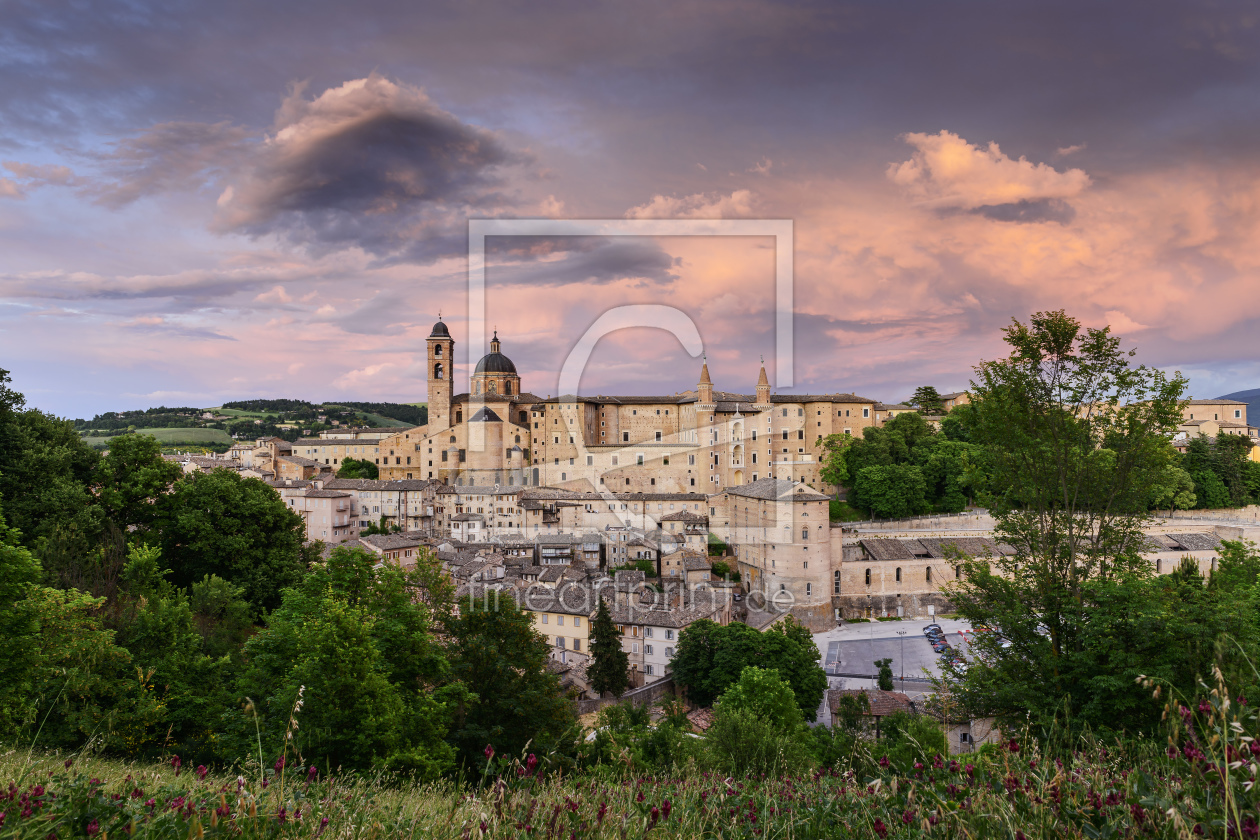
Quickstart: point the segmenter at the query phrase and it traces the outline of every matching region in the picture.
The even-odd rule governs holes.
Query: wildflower
[[[276,773],[280,773],[285,766],[285,755],[280,756],[275,763],[274,768]]]
[[[912,823],[914,818],[914,812],[911,810],[905,810],[901,817],[903,824],[908,825]]]
[[[1017,830],[1015,836],[1015,840],[1027,840],[1024,834],[1021,830]]]
[[[636,798],[636,802],[643,802],[645,797],[642,791],[638,791]]]
[[[314,781],[316,777],[318,772],[316,766],[312,766],[308,769],[307,778],[307,782],[308,784]]]
[[[1139,804],[1135,803],[1130,806],[1130,812],[1135,824],[1140,827],[1142,826],[1146,818],[1146,814],[1144,808]]]
[[[873,828],[878,837],[883,838],[887,837],[888,830],[887,826],[883,823],[881,819],[876,818],[873,824]]]
[[[150,798],[144,803],[146,807],[152,809],[155,805],[155,798]]]
[[[196,769],[196,774],[200,780],[204,780],[208,772],[207,768],[203,765],[199,765]]]
[[[528,773],[532,774],[537,766],[538,760],[534,753],[530,753],[527,758],[526,767]]]
[[[73,760],[72,759],[68,759],[64,762],[64,766],[67,770],[70,769],[73,764]]]
[[[487,744],[483,752],[487,760],[487,761],[491,760],[494,754],[494,750],[490,744]]]
[[[887,755],[886,755],[880,759],[879,764],[881,768],[885,768],[889,767],[890,763],[889,759]]]
[[[602,801],[597,813],[597,824],[602,826],[602,822],[606,815],[607,811],[607,803]]]
[[[647,828],[650,831],[658,822],[660,815],[659,809],[655,806],[651,806],[649,813],[649,822]]]
[[[171,765],[175,771],[176,778],[180,775],[182,761],[178,755],[174,755],[170,761]]]
[[[1007,749],[1011,752],[1019,752],[1019,747],[1018,742],[1013,738],[1007,743]]]
[[[277,818],[280,823],[283,824],[286,822],[287,817],[287,813],[286,808],[282,806],[277,813]]]
[[[664,819],[668,820],[670,814],[671,808],[671,804],[668,800],[664,800],[662,804],[662,812]]]
[[[1207,714],[1211,712],[1212,708],[1209,702],[1205,699],[1200,701],[1198,708],[1198,711],[1203,714]]]

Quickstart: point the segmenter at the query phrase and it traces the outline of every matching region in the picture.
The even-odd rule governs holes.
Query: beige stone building
[[[746,485],[729,487],[710,498],[710,525],[711,531],[733,548],[744,587],[784,606],[829,604],[831,600],[832,556],[832,536],[829,519],[829,498],[801,483],[765,477]]]
[[[864,427],[878,425],[874,400],[852,394],[773,395],[764,368],[752,395],[715,390],[707,364],[702,364],[697,389],[663,396],[562,396],[543,399],[526,391],[513,363],[503,352],[497,333],[473,372],[470,392],[453,394],[451,368],[455,344],[445,324],[439,320],[428,339],[429,424],[382,438],[375,456],[383,478],[433,478],[457,485],[545,486],[613,493],[714,493],[722,488],[772,477],[823,487],[818,471],[819,440],[831,434],[860,434]]]

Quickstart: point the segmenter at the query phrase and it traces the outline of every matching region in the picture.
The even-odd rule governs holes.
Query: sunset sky
[[[161,404],[211,406],[248,397],[423,401],[425,339],[440,309],[457,341],[465,339],[468,218],[768,218],[795,222],[795,392],[850,391],[891,402],[930,382],[943,391],[965,388],[975,362],[1002,354],[1001,326],[1038,310],[1065,308],[1092,327],[1109,323],[1145,363],[1185,373],[1197,398],[1260,386],[1260,17],[1255,3],[759,2],[755,0],[630,2],[94,2],[0,3],[0,362],[34,406],[72,417]],[[499,239],[489,252],[487,317],[532,393],[555,394],[558,369],[576,340],[605,309],[623,303],[665,303],[686,311],[700,328],[716,388],[752,392],[762,354],[773,372],[773,239]],[[700,365],[667,333],[641,327],[601,341],[583,379],[583,393],[655,394],[694,387]]]

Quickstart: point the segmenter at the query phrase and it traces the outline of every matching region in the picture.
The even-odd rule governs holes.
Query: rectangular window
[[[611,457],[611,466],[618,466],[619,458],[616,454]]]
[[[573,627],[581,627],[581,617],[576,615],[573,619]]]
[[[654,675],[654,666],[648,663],[645,667],[645,671],[647,675]]]
[[[644,636],[648,638],[653,637],[653,628],[649,627],[644,627]]]
[[[581,651],[581,640],[576,637],[573,641],[572,649],[576,651]]]
[[[545,614],[544,613],[541,617],[541,621],[544,625],[549,623],[549,616]]]
[[[868,408],[863,408],[863,417],[865,418],[869,418],[870,414],[870,409]]]
[[[665,634],[665,638],[668,640],[673,640],[674,636],[674,631],[671,629],[666,629]]]
[[[629,432],[623,432],[623,442],[629,442]]]
[[[587,455],[586,458],[586,464],[589,466],[593,465],[593,456],[591,455]]]
[[[646,655],[653,655],[653,646],[649,644],[645,644],[644,651]]]
[[[672,659],[675,650],[671,647],[667,647],[665,650],[665,654],[666,658]]]
[[[636,461],[637,465],[643,465],[644,461],[644,456],[641,452],[636,455]]]
[[[564,617],[562,614],[561,616],[557,616],[557,625],[559,626],[563,626],[564,624]]]

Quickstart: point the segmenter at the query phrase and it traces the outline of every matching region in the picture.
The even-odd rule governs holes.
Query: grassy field
[[[177,428],[163,428],[141,429],[136,433],[151,435],[164,445],[183,444],[197,445],[232,444],[232,439],[224,430],[205,428]],[[94,448],[107,448],[112,438],[101,436],[88,436],[83,438],[88,445]]]
[[[289,752],[218,772],[180,764],[177,755],[158,763],[113,761],[87,755],[37,754],[30,758],[24,748],[0,750],[1,837],[40,840],[51,837],[150,838],[412,838],[479,840],[483,838],[747,838],[751,840],[810,838],[945,838],[1037,840],[1055,838],[1219,838],[1256,837],[1255,802],[1246,768],[1227,775],[1221,745],[1205,745],[1206,755],[1187,738],[1187,750],[1164,753],[1154,741],[1136,751],[1095,742],[1056,757],[1040,753],[1035,744],[1010,744],[948,759],[936,755],[903,774],[887,768],[886,757],[870,773],[837,767],[799,775],[777,773],[730,778],[685,767],[663,775],[645,773],[628,762],[607,763],[582,773],[544,773],[548,756],[494,756],[465,786],[450,782],[416,784],[395,776],[327,775]],[[1215,712],[1202,731],[1223,722]],[[1231,749],[1247,744],[1230,732]],[[870,742],[871,758],[879,756],[879,742]]]

